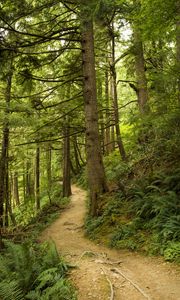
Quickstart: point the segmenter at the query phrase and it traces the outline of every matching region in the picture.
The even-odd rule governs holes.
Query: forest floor
[[[42,241],[51,239],[55,242],[58,250],[65,258],[68,263],[78,266],[71,271],[70,277],[78,292],[78,300],[142,300],[146,299],[161,300],[180,300],[180,267],[166,262],[160,258],[154,257],[146,257],[133,252],[110,249],[89,240],[84,235],[84,231],[83,227],[86,210],[86,192],[78,187],[72,186],[72,192],[73,192],[69,208],[63,212],[57,220],[42,233],[41,238]]]

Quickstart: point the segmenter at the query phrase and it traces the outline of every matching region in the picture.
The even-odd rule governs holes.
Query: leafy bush
[[[17,300],[32,299],[56,299],[67,300],[76,299],[74,291],[69,282],[65,279],[68,269],[68,267],[58,253],[54,243],[47,243],[40,245],[34,245],[27,243],[20,245],[5,240],[5,253],[0,255],[0,267],[1,271],[0,276],[0,297],[2,300],[11,299]]]

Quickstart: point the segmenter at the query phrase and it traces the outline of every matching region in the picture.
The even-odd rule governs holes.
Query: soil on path
[[[104,247],[88,240],[84,235],[83,227],[85,214],[85,206],[86,192],[73,185],[73,194],[71,199],[71,203],[68,209],[62,213],[56,221],[42,233],[41,240],[54,240],[59,251],[69,263],[77,265],[77,268],[72,269],[71,278],[78,291],[78,300],[142,300],[146,299],[163,300],[180,300],[180,268],[157,258],[144,257],[140,255],[126,251],[118,251]]]

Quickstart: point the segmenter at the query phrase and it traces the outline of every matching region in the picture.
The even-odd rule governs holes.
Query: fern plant
[[[76,299],[75,293],[69,282],[65,279],[68,269],[68,267],[58,253],[54,243],[45,243],[41,245],[34,245],[27,243],[20,245],[5,240],[6,253],[0,255],[0,300],[14,300],[37,299],[58,299],[65,300]]]

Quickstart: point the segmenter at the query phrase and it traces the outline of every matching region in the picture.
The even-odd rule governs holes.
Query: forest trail
[[[101,245],[98,245],[93,242],[88,240],[84,235],[83,225],[86,207],[85,201],[86,197],[86,192],[76,186],[72,186],[72,192],[73,192],[69,208],[63,212],[57,220],[42,233],[41,238],[42,241],[51,239],[55,241],[58,251],[64,256],[66,260],[72,264],[77,264],[77,268],[71,270],[71,278],[78,291],[78,300],[142,300],[146,299],[157,300],[180,300],[180,272],[179,268],[158,258],[144,257],[138,254],[125,251],[117,251],[113,249],[109,249]]]

